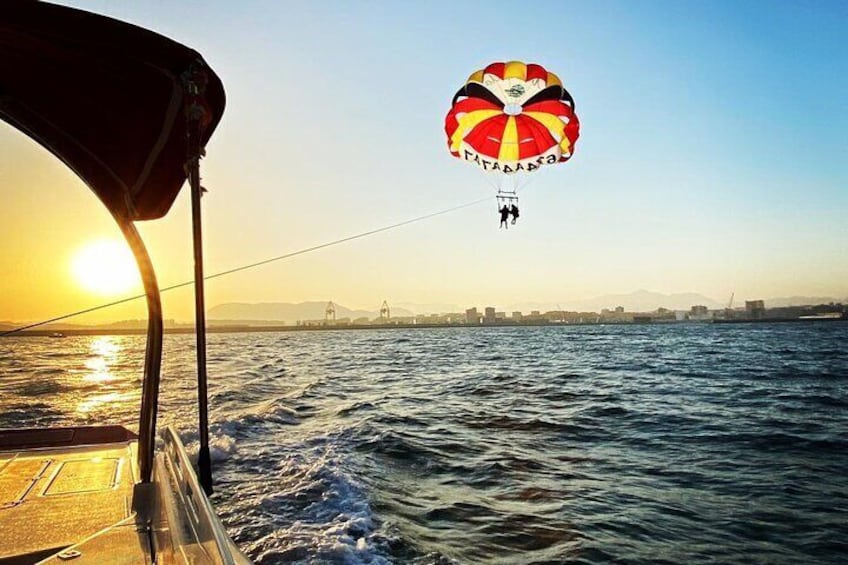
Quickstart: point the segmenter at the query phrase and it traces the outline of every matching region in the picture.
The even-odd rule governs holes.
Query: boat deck
[[[132,507],[133,486],[137,480],[135,435],[118,426],[101,428],[71,428],[65,429],[0,431],[0,565],[30,564],[48,557],[125,520],[101,539],[106,544],[111,536],[132,536],[135,542],[114,544],[124,553],[113,563],[142,563],[149,562],[136,530]],[[87,560],[67,555],[65,559],[80,563]],[[138,556],[126,549],[138,546]]]

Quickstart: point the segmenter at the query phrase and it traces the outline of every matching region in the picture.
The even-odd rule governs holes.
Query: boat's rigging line
[[[367,231],[263,260],[205,276],[203,280],[209,280],[311,252],[383,232],[473,206],[491,200],[491,195],[470,202],[379,228]],[[140,294],[108,303],[96,306],[16,328],[0,333],[0,337],[4,337],[41,326],[144,298],[146,294]],[[173,290],[194,284],[193,280],[161,288],[160,293]]]

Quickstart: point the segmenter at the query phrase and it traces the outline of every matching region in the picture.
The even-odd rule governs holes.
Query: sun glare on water
[[[109,296],[124,293],[141,283],[138,274],[132,254],[126,245],[114,240],[97,240],[87,244],[76,252],[72,260],[71,267],[74,278],[83,289],[100,295]]]

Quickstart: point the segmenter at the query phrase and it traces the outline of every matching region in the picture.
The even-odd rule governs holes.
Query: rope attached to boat
[[[491,195],[470,202],[379,228],[367,231],[274,257],[205,276],[203,280],[210,280],[278,261],[290,258],[387,231],[483,203],[491,200]],[[6,337],[20,332],[63,320],[144,298],[144,293],[97,306],[85,309],[16,328],[0,333],[0,337]],[[161,288],[159,292],[165,292],[194,284],[193,280]]]

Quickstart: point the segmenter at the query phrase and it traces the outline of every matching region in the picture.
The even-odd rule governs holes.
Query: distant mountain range
[[[147,319],[130,319],[106,323],[96,324],[76,324],[68,322],[59,322],[47,324],[33,329],[39,331],[56,331],[89,329],[114,330],[143,330],[147,328]],[[0,324],[0,332],[11,330],[34,322],[30,321],[19,322],[3,321]],[[163,319],[163,326],[167,329],[185,327],[193,327],[193,322],[183,323],[176,322],[172,319]]]
[[[620,306],[629,312],[652,312],[661,307],[673,310],[688,310],[694,305],[704,305],[711,309],[725,308],[727,303],[718,301],[697,293],[664,294],[645,290],[639,290],[625,294],[609,294],[589,299],[557,303],[543,302],[529,302],[506,305],[477,303],[464,306],[432,303],[428,304],[400,303],[396,305],[390,304],[392,317],[404,317],[422,314],[458,313],[475,306],[480,310],[487,306],[493,306],[499,311],[528,313],[534,310],[547,311],[562,309],[568,311],[595,312]],[[211,324],[221,325],[230,322],[251,325],[294,324],[299,320],[323,320],[327,302],[310,301],[299,303],[227,303],[215,306],[208,311],[207,317]],[[764,299],[765,305],[769,308],[837,303],[848,304],[848,297],[840,298],[817,296],[793,296]],[[91,327],[120,329],[145,328],[146,320],[125,320],[106,324],[82,325],[63,323],[51,324],[40,329],[58,330]],[[379,318],[379,310],[351,309],[335,303],[337,319],[348,318],[352,320],[363,317],[370,319]],[[0,322],[0,332],[10,330],[27,323],[5,320]],[[165,320],[165,326],[169,328],[183,327],[192,325],[191,321],[179,322]],[[734,308],[744,307],[745,298],[734,299]]]
[[[461,306],[446,304],[424,304],[404,303],[400,305],[416,314],[430,314],[454,312],[464,312],[466,308],[476,307],[480,310],[487,306],[493,306],[499,311],[511,312],[516,311],[527,313],[536,310],[544,312],[562,309],[567,311],[598,312],[606,308],[611,310],[620,305],[628,312],[653,311],[660,307],[676,310],[688,310],[693,305],[704,305],[712,309],[723,307],[725,305],[703,295],[695,293],[683,293],[667,295],[660,293],[641,290],[626,294],[610,294],[588,299],[576,300],[564,300],[560,302],[524,302],[508,304],[490,304],[478,303]]]
[[[606,308],[612,310],[619,305],[629,312],[652,312],[661,307],[671,310],[688,310],[695,305],[702,305],[712,309],[720,309],[727,306],[727,302],[721,302],[697,293],[685,293],[665,294],[644,290],[638,290],[628,294],[609,294],[589,299],[573,301],[564,301],[558,304],[546,303],[528,303],[514,304],[502,309],[506,311],[516,310],[524,312],[535,310],[545,311],[559,309],[584,312],[599,312]],[[767,308],[824,304],[835,302],[848,303],[848,298],[839,299],[827,297],[794,296],[768,299],[764,301]],[[733,307],[743,307],[746,299],[735,297]]]
[[[293,324],[300,320],[324,320],[327,302],[310,301],[298,303],[227,303],[215,306],[208,311],[207,316],[210,321],[272,321]],[[338,304],[334,304],[337,319],[344,318],[356,319],[363,317],[371,319],[379,317],[379,311],[359,310],[350,309]],[[392,317],[413,316],[412,312],[402,308],[391,308]]]
[[[688,310],[694,305],[704,305],[711,309],[721,308],[727,305],[698,293],[677,293],[668,295],[644,290],[639,290],[626,294],[609,294],[586,300],[576,302],[571,309],[581,311],[597,312],[607,308],[611,310],[618,306],[622,306],[626,312],[646,312],[653,311],[661,307],[673,310]]]
[[[604,309],[613,309],[620,306],[629,312],[652,312],[661,307],[673,310],[688,310],[694,305],[703,305],[711,309],[725,308],[727,304],[696,293],[685,293],[665,294],[643,290],[626,294],[610,294],[580,301],[564,301],[558,304],[548,303],[520,303],[507,306],[496,304],[471,304],[464,306],[452,304],[422,304],[408,303],[390,304],[392,317],[402,317],[423,314],[438,314],[464,312],[466,308],[475,306],[480,310],[487,306],[494,306],[499,311],[528,313],[534,310],[546,311],[559,309],[584,312],[599,312]],[[299,303],[227,303],[216,306],[209,310],[208,317],[213,322],[233,321],[254,323],[267,322],[278,322],[293,324],[300,320],[323,320],[327,302],[312,301]],[[774,298],[765,301],[767,307],[818,304],[841,301],[828,297],[812,297],[797,296],[784,298]],[[335,303],[336,317],[354,319],[362,317],[373,319],[379,316],[379,311],[352,309]],[[740,307],[744,305],[744,300],[734,300],[734,307]]]
[[[393,312],[395,307],[401,310],[411,311],[414,315],[425,314],[438,314],[463,312],[471,306],[460,306],[456,304],[442,303],[415,303],[401,302],[403,303],[390,304]]]

